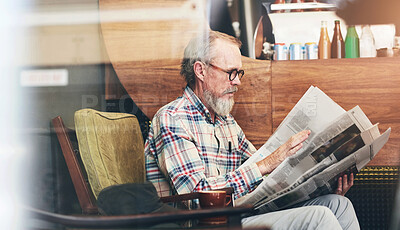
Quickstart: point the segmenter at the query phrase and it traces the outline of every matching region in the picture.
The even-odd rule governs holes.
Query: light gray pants
[[[243,218],[242,223],[243,228],[258,227],[270,227],[274,230],[292,230],[315,229],[328,230],[330,229],[335,230],[339,229],[350,230],[358,230],[360,229],[358,221],[352,204],[346,197],[333,194],[322,196],[307,201],[285,210],[267,213]]]

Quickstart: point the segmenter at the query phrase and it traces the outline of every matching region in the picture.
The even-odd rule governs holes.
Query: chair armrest
[[[199,192],[194,192],[190,193],[177,195],[168,196],[164,197],[160,197],[160,200],[165,203],[169,203],[174,202],[172,203],[179,202],[180,202],[188,200],[198,199],[199,197]],[[228,195],[232,195],[234,190],[233,189],[232,187],[227,187],[229,188],[216,189],[217,192],[219,190],[226,191],[227,196]]]
[[[111,228],[135,226],[140,226],[153,225],[157,224],[175,222],[193,219],[227,215],[225,216],[239,216],[245,213],[250,213],[254,211],[253,206],[243,206],[239,207],[234,207],[210,209],[186,210],[169,213],[156,213],[135,215],[113,216],[77,216],[57,214],[29,207],[25,208],[31,218],[43,220],[48,222],[61,224],[70,227],[93,228]]]
[[[178,195],[173,195],[164,197],[160,197],[160,200],[164,203],[173,203],[185,201],[189,200],[198,199],[199,197],[199,193],[197,192],[192,192],[194,193],[190,193]]]

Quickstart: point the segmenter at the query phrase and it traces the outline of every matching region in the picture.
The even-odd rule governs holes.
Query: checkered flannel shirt
[[[181,194],[204,190],[217,189],[228,187],[234,187],[234,197],[238,198],[253,190],[262,181],[262,176],[256,164],[251,164],[238,170],[238,167],[256,151],[255,147],[247,140],[242,130],[231,115],[225,116],[217,116],[213,124],[209,111],[189,87],[186,88],[182,96],[161,108],[153,118],[148,138],[145,145],[145,155],[147,180],[154,184],[160,196],[166,196],[176,194]],[[231,152],[228,151],[231,144]]]

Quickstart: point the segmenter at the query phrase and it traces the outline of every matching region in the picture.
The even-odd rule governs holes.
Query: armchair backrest
[[[75,127],[82,161],[88,175],[89,183],[96,198],[102,189],[115,184],[136,183],[140,183],[145,181],[144,146],[143,140],[138,121],[134,115],[122,113],[101,112],[91,109],[83,109],[75,112]]]

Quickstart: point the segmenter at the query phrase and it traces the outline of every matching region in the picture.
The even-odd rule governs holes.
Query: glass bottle
[[[359,58],[360,54],[359,49],[359,38],[354,25],[350,25],[347,30],[347,34],[345,40],[345,57],[348,58]]]
[[[377,52],[375,46],[375,41],[371,30],[369,25],[363,25],[362,28],[362,33],[360,39],[360,57],[376,57]]]
[[[345,43],[341,33],[340,22],[340,20],[335,20],[334,34],[332,39],[331,50],[331,57],[334,58],[344,58],[345,56]]]
[[[318,58],[321,59],[330,59],[331,55],[331,45],[327,30],[327,22],[325,21],[321,21],[321,27],[320,38],[318,46]]]

